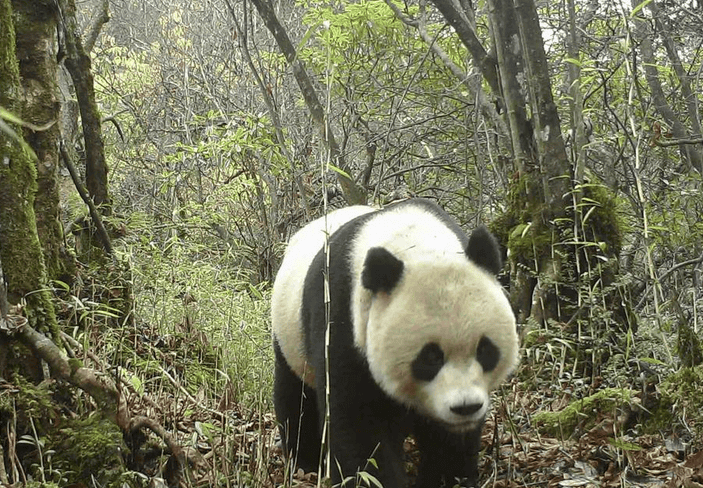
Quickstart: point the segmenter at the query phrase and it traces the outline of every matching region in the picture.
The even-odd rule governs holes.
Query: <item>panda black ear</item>
[[[395,257],[387,249],[380,247],[369,248],[365,261],[361,277],[363,286],[375,293],[379,291],[390,292],[396,285],[400,279],[404,266],[403,262]]]
[[[472,232],[465,253],[477,265],[495,275],[499,273],[502,267],[500,248],[495,238],[488,230],[485,226],[480,226]]]

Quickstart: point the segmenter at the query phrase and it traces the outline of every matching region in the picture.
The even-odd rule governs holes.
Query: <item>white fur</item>
[[[309,385],[314,386],[314,372],[306,363],[304,347],[304,338],[300,314],[303,296],[303,288],[307,272],[314,258],[325,242],[325,234],[330,235],[345,223],[361,215],[374,211],[374,208],[366,206],[352,206],[336,210],[307,224],[291,238],[273,286],[271,307],[272,325],[272,334],[292,370]]]
[[[493,276],[469,261],[457,236],[438,218],[420,206],[405,205],[376,214],[362,227],[354,242],[351,254],[352,277],[352,309],[355,345],[367,359],[374,379],[389,396],[443,423],[451,430],[463,431],[475,427],[489,406],[489,394],[514,368],[517,362],[518,344],[514,315],[502,288]],[[360,279],[367,250],[379,246],[384,247],[405,264],[401,280],[389,294],[381,292],[375,295],[361,285]],[[411,374],[411,363],[427,342],[437,342],[445,354],[445,364],[432,382],[417,381]],[[492,371],[485,373],[475,357],[477,345],[482,336],[488,337],[500,352],[500,361]],[[450,407],[482,402],[482,408],[472,416],[460,416],[451,412]]]

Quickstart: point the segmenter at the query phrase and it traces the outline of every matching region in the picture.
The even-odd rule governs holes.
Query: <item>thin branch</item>
[[[696,258],[681,262],[674,265],[670,268],[664,272],[655,280],[660,283],[669,275],[675,271],[687,266],[697,265],[703,263],[703,253],[697,258]],[[646,294],[640,298],[640,299],[635,308],[635,310],[640,310],[646,298]]]
[[[311,116],[329,150],[332,163],[342,172],[336,172],[336,176],[342,188],[346,201],[351,204],[365,203],[367,197],[365,189],[359,187],[352,178],[342,153],[335,138],[330,121],[317,95],[312,82],[302,61],[298,56],[296,50],[287,33],[277,17],[271,0],[252,0],[260,16],[271,33],[291,68]]]
[[[473,26],[466,14],[456,7],[452,0],[432,0],[432,2],[454,29],[462,42],[467,48],[471,54],[475,65],[479,68],[484,78],[490,86],[492,92],[497,99],[501,99],[501,88],[498,73],[498,68],[497,59],[492,55],[486,52],[477,36]]]
[[[49,366],[52,376],[62,379],[83,390],[96,400],[101,410],[122,429],[126,430],[129,426],[129,413],[125,398],[121,395],[110,378],[91,369],[71,364],[54,342],[27,324],[21,328],[17,337],[24,344],[39,358],[46,362]]]
[[[84,48],[87,53],[91,52],[98,37],[103,25],[109,21],[109,0],[102,0],[99,10],[95,14],[88,29],[86,36],[85,34]]]
[[[662,140],[658,138],[653,139],[652,144],[657,146],[664,147],[675,146],[683,144],[703,144],[703,137],[695,137],[697,138],[692,138],[672,139]]]
[[[81,197],[88,207],[92,219],[97,229],[99,237],[107,254],[112,256],[113,250],[110,238],[103,224],[99,213],[95,205],[82,184],[79,176],[71,161],[63,141],[60,144],[60,152],[63,160]]]
[[[429,35],[426,29],[424,15],[423,11],[418,18],[413,18],[406,16],[392,0],[384,0],[388,7],[392,9],[397,18],[407,25],[416,29],[421,38],[429,48],[464,86],[472,95],[484,116],[490,120],[502,136],[509,136],[509,130],[505,122],[499,115],[495,109],[488,101],[484,93],[479,84],[471,83],[469,75],[452,61],[443,49],[436,43],[437,35],[433,38]]]
[[[264,83],[251,57],[248,47],[247,31],[241,28],[234,9],[229,0],[225,1],[234,23],[240,43],[240,49],[258,86],[263,97],[272,121],[277,140],[280,148],[293,169],[293,179],[298,189],[306,216],[309,218],[311,214],[310,209],[304,188],[299,176],[296,172],[296,165],[294,156],[290,152],[283,131],[279,115],[274,102],[273,97]],[[272,192],[272,198],[276,192]]]
[[[693,259],[682,262],[675,265],[660,275],[658,279],[660,282],[671,273],[683,267],[699,264],[703,262],[703,254],[697,258]]]

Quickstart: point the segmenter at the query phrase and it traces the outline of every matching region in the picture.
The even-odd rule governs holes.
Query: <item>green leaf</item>
[[[630,15],[630,18],[632,18],[638,14],[645,6],[649,4],[652,0],[645,0],[642,2],[633,9]]]
[[[346,178],[351,179],[350,175],[340,168],[337,167],[337,166],[330,164],[329,167],[331,170],[341,175]]]
[[[617,448],[621,449],[625,451],[638,451],[642,450],[642,447],[636,444],[618,439],[613,439],[611,438],[607,440],[611,445]]]

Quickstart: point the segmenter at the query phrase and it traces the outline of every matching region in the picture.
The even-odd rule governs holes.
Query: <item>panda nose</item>
[[[450,411],[455,414],[463,416],[467,416],[471,415],[475,413],[481,409],[483,405],[482,403],[475,403],[471,404],[464,404],[450,407]]]

